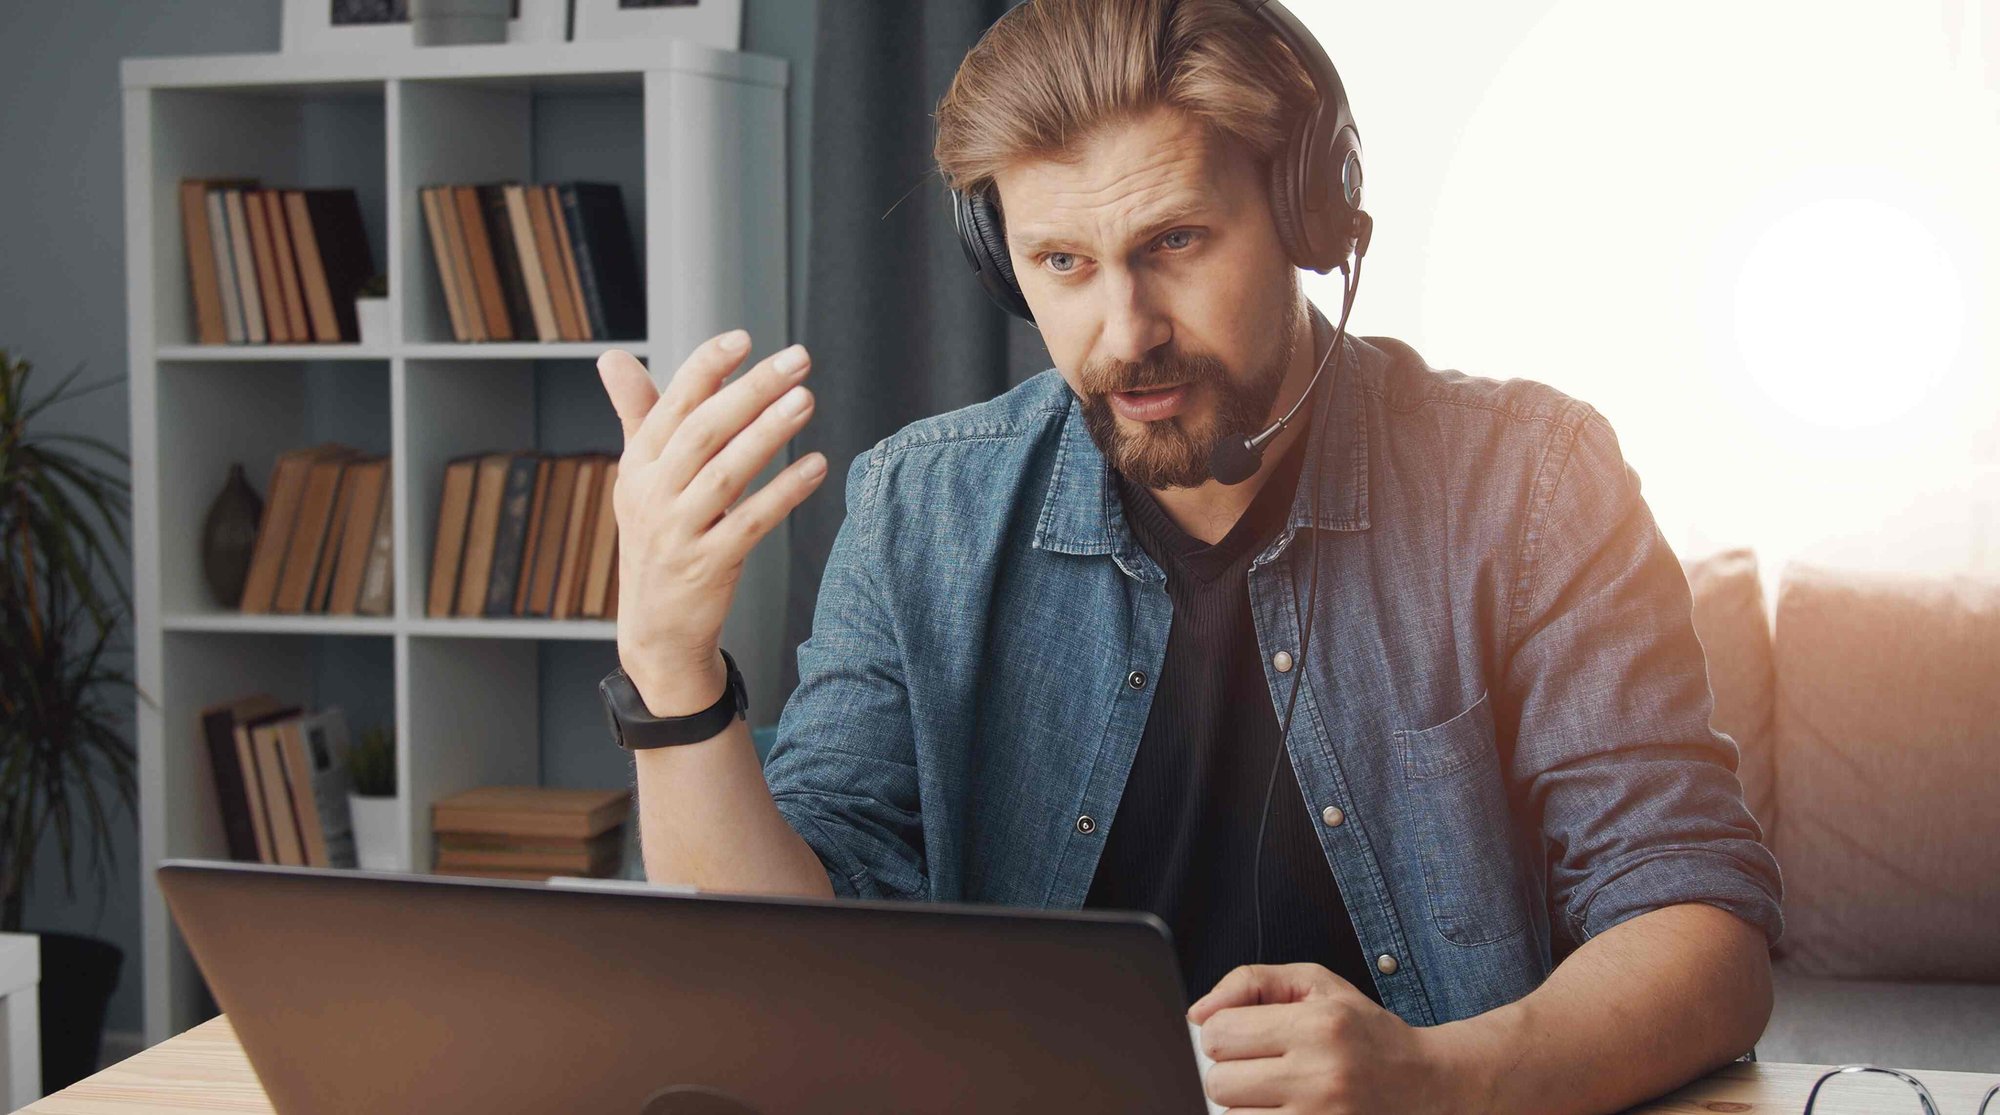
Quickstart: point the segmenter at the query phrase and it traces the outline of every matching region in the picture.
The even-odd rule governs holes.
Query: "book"
[[[474,276],[469,249],[461,220],[454,187],[438,187],[439,208],[447,234],[447,244],[467,323],[468,341],[479,342],[489,340],[481,298]]]
[[[238,603],[239,611],[255,614],[271,612],[292,536],[295,521],[311,466],[314,462],[337,448],[333,442],[281,454],[274,466],[266,491],[266,503],[253,546],[243,594]]]
[[[425,187],[420,190],[420,199],[438,278],[445,300],[454,340],[462,343],[472,339],[465,318],[465,310],[458,287],[447,231],[439,205],[438,187]]]
[[[208,189],[206,196],[212,251],[222,302],[227,340],[231,343],[246,343],[247,335],[234,266],[234,256],[228,232],[228,222],[224,189]]]
[[[462,567],[465,540],[480,457],[466,456],[448,462],[441,490],[426,614],[433,617],[446,617],[452,614]]]
[[[610,577],[616,562],[617,546],[617,525],[613,503],[613,494],[620,463],[614,459],[608,461],[604,468],[598,494],[599,504],[595,515],[589,562],[579,610],[586,617],[601,618],[606,615]]]
[[[283,307],[282,296],[272,247],[268,214],[261,191],[245,190],[242,195],[251,240],[252,256],[258,280],[259,304],[263,307],[267,334],[271,343],[290,343],[293,339]]]
[[[270,825],[275,862],[284,865],[305,866],[304,845],[293,809],[280,751],[281,747],[279,728],[293,717],[256,724],[250,732],[264,798],[265,813]]]
[[[359,341],[359,330],[353,298],[374,273],[373,256],[356,192],[351,188],[291,190],[285,192],[286,215],[294,240],[306,305],[314,339],[326,343]]]
[[[577,331],[576,340],[591,340],[597,337],[591,332],[578,274],[575,254],[558,188],[552,184],[541,188],[550,216],[552,229],[558,245],[559,259],[563,267],[563,286],[570,300]]]
[[[477,191],[473,186],[460,185],[451,188],[483,319],[486,338],[495,341],[510,341],[514,339],[491,240],[487,232]]]
[[[535,334],[540,341],[551,342],[560,339],[546,273],[541,259],[542,251],[530,214],[527,198],[528,186],[509,182],[501,187],[507,217]]]
[[[282,614],[300,614],[304,612],[324,546],[345,467],[354,454],[347,446],[336,446],[312,462],[302,489],[278,587],[270,610]]]
[[[491,617],[501,617],[513,615],[534,490],[542,459],[538,454],[520,453],[509,458],[499,514],[495,529],[488,584],[480,614]]]
[[[644,285],[618,185],[578,181],[561,186],[562,199],[594,339],[640,339],[646,335]]]
[[[355,610],[359,615],[389,615],[394,609],[393,486],[385,482]]]
[[[277,850],[270,816],[267,811],[261,763],[253,732],[262,725],[279,721],[298,714],[300,710],[294,705],[266,714],[259,714],[237,722],[233,735],[239,766],[243,774],[245,794],[257,844],[257,857],[260,862],[277,863]]]
[[[350,465],[343,491],[348,501],[335,561],[326,563],[334,569],[330,592],[322,610],[332,614],[355,614],[358,610],[365,570],[382,517],[381,509],[388,490],[389,462],[387,457],[374,457],[356,461]]]
[[[577,614],[583,583],[589,543],[594,536],[594,521],[599,502],[599,491],[605,467],[611,462],[605,456],[589,455],[580,458],[565,534],[558,576],[550,609],[551,618],[564,619]]]
[[[439,843],[436,860],[437,870],[464,868],[516,870],[543,870],[566,874],[603,876],[613,873],[621,866],[623,847],[623,827],[619,826],[607,831],[580,850],[499,847],[474,849],[454,849]]]
[[[537,529],[530,576],[523,578],[527,588],[523,615],[546,616],[551,614],[561,566],[571,505],[576,488],[581,458],[574,456],[554,458],[551,464],[547,495],[542,501],[540,524]]]
[[[294,711],[267,694],[258,693],[203,708],[200,713],[200,725],[209,754],[218,816],[222,822],[229,858],[238,861],[257,862],[261,859],[255,819],[251,811],[244,766],[237,750],[235,736],[238,727],[259,719]]]
[[[293,245],[281,191],[265,190],[259,194],[266,206],[271,234],[274,259],[278,273],[282,301],[289,331],[294,340],[301,343],[310,341],[312,336],[306,314]]]
[[[363,459],[356,457],[348,460],[341,473],[336,497],[317,558],[310,587],[303,611],[320,615],[326,612],[333,583],[335,566],[345,539],[348,519],[355,496],[353,467]]]
[[[504,833],[527,836],[592,837],[624,822],[629,814],[631,793],[627,790],[596,790],[517,786],[489,786],[463,791],[432,803],[433,830],[438,833]]]
[[[502,185],[480,185],[473,188],[478,197],[491,245],[512,336],[518,340],[534,339],[536,332],[529,300]]]
[[[512,610],[513,615],[524,615],[533,575],[534,559],[539,548],[544,505],[550,493],[550,479],[555,460],[544,455],[538,461],[533,490],[533,497],[527,512],[526,535],[521,550],[519,574],[517,578]]]
[[[555,324],[555,339],[562,341],[587,340],[579,330],[571,300],[571,292],[566,282],[565,268],[547,201],[547,186],[527,186],[522,191],[523,208],[528,217],[538,259],[543,275],[543,286]]]
[[[228,179],[183,179],[180,183],[180,201],[184,240],[189,268],[189,289],[194,311],[197,342],[203,344],[223,344],[229,341],[221,284],[222,278],[215,249],[215,231],[209,197],[212,187],[254,184],[254,180]]]
[[[501,832],[471,832],[447,831],[434,833],[434,844],[439,852],[500,852],[526,854],[601,855],[607,849],[622,848],[625,840],[625,827],[621,823],[591,836],[540,836]]]
[[[242,190],[231,188],[223,191],[228,218],[228,233],[231,246],[233,266],[244,319],[247,343],[265,344],[268,339],[260,297],[260,287],[254,264],[253,251]]]
[[[348,746],[346,720],[340,708],[330,709],[282,721],[277,726],[278,748],[291,806],[299,827],[305,865],[317,867],[353,867],[358,864],[347,797],[349,785],[344,759]]]
[[[467,523],[455,615],[475,618],[483,614],[492,573],[496,541],[507,488],[512,453],[493,453],[480,458],[473,492],[471,512]]]

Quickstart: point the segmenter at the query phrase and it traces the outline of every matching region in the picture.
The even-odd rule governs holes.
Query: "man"
[[[1767,947],[1781,931],[1778,875],[1734,778],[1734,744],[1709,729],[1710,698],[1685,582],[1601,416],[1548,387],[1437,371],[1392,338],[1345,338],[1314,394],[1304,392],[1335,331],[1305,301],[1274,224],[1266,170],[1307,81],[1276,39],[1235,0],[1033,0],[1006,15],[967,57],[939,113],[939,162],[948,184],[997,194],[1012,268],[1057,367],[990,402],[912,424],[856,459],[799,676],[764,771],[740,719],[702,742],[635,752],[648,876],[726,890],[1151,909],[1173,926],[1218,1104],[1293,1111],[1608,1111],[1659,1093],[1750,1049],[1771,1009]],[[613,351],[599,365],[628,439],[615,498],[621,536],[620,661],[653,716],[682,718],[713,708],[727,686],[717,640],[745,553],[825,476],[825,458],[810,454],[740,501],[749,481],[812,414],[806,353],[794,345],[722,387],[748,348],[739,331],[701,345],[658,396],[635,360]],[[1247,483],[1223,486],[1206,471],[1216,441],[1257,431],[1307,398]]]

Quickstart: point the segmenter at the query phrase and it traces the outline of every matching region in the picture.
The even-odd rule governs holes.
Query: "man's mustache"
[[[1219,360],[1209,356],[1194,355],[1172,357],[1142,364],[1111,367],[1086,368],[1080,377],[1084,391],[1095,396],[1165,387],[1186,383],[1220,382],[1227,379],[1226,372]]]

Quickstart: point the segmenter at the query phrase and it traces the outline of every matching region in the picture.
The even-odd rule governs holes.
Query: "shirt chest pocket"
[[[1526,926],[1513,848],[1510,811],[1497,760],[1494,724],[1489,695],[1485,692],[1461,713],[1426,729],[1394,731],[1393,738],[1402,768],[1416,852],[1420,860],[1428,909],[1436,930],[1447,940],[1460,945],[1481,945],[1512,937]]]

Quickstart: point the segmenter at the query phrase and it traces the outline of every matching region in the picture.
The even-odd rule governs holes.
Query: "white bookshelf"
[[[227,857],[198,709],[259,688],[299,704],[375,707],[396,727],[405,845],[417,871],[431,863],[430,802],[476,784],[535,782],[541,769],[542,649],[595,645],[614,657],[615,624],[610,620],[432,619],[422,613],[443,463],[484,450],[617,451],[622,436],[593,368],[597,353],[615,344],[649,360],[660,383],[701,338],[741,325],[754,335],[753,361],[788,344],[783,60],[672,41],[430,48],[356,55],[248,55],[126,60],[123,66],[136,644],[145,1039],[154,1044],[196,1022],[200,977],[162,902],[153,871],[167,857]],[[619,182],[646,280],[646,338],[600,344],[454,343],[418,200],[421,185],[505,180]],[[269,185],[356,188],[378,268],[390,276],[390,338],[366,345],[197,345],[176,190],[182,177],[254,176]],[[199,541],[205,511],[237,461],[261,492],[278,453],[331,438],[393,456],[395,611],[382,617],[244,615],[217,605],[202,580]],[[723,637],[749,679],[752,723],[774,722],[782,658],[785,543],[780,532],[754,551]]]

